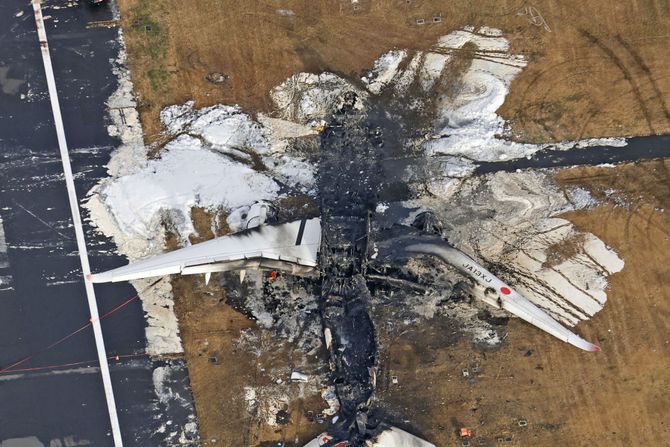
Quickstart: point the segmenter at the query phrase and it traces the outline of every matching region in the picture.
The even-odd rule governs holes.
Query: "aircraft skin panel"
[[[500,307],[554,336],[581,349],[591,352],[600,352],[600,347],[585,340],[566,328],[544,311],[498,278],[460,250],[442,243],[443,244],[414,244],[407,247],[407,251],[434,255],[448,263],[464,274],[475,280],[477,284],[493,292],[485,297],[484,301],[495,307]]]
[[[133,263],[112,270],[91,275],[88,279],[95,283],[124,281],[180,273],[185,274],[200,271],[219,271],[226,270],[224,265],[246,260],[263,259],[291,263],[313,268],[317,266],[317,256],[321,241],[321,230],[319,218],[316,218],[276,225],[267,225],[221,237]],[[239,263],[241,267],[250,264]]]

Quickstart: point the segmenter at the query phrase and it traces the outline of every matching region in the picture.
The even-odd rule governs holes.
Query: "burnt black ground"
[[[7,262],[0,275],[10,277],[9,286],[0,291],[0,368],[36,352],[86,323],[89,315],[72,225],[32,8],[29,1],[8,0],[0,3],[0,67],[6,67],[9,82],[0,86],[0,211],[8,247]],[[44,10],[46,25],[77,190],[80,198],[106,174],[104,167],[118,142],[107,135],[105,101],[118,85],[111,68],[119,50],[116,28],[87,28],[86,23],[112,19],[109,5],[92,8],[85,4],[67,7],[66,0],[48,3]],[[78,367],[0,375],[0,444],[8,439],[34,437],[45,445],[62,445],[66,439],[87,441],[96,446],[113,445],[92,332],[90,328],[53,349],[41,353],[19,367],[29,368],[83,361],[90,361]],[[163,446],[175,443],[169,428],[163,434],[156,431],[170,420],[175,428],[184,425],[193,411],[186,371],[182,360],[151,360],[145,356],[145,323],[140,303],[138,299],[101,323],[109,355],[138,355],[134,358],[111,362],[111,372],[125,445]],[[113,244],[84,224],[93,270],[105,270],[125,263],[115,252]],[[127,283],[96,287],[101,315],[136,293]],[[167,387],[181,396],[182,400],[158,400],[151,374],[157,366],[171,366]]]

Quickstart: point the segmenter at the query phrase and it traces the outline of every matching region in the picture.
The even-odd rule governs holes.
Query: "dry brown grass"
[[[180,277],[172,280],[175,302],[175,310],[180,323],[180,331],[186,358],[202,443],[208,446],[251,446],[270,441],[284,441],[291,442],[298,437],[304,444],[318,434],[324,426],[308,422],[304,415],[307,410],[318,412],[325,406],[319,394],[306,394],[304,398],[295,399],[288,404],[289,422],[278,427],[262,424],[258,418],[248,412],[245,397],[245,386],[256,387],[273,384],[272,371],[292,364],[301,363],[302,353],[294,350],[294,346],[276,338],[272,333],[262,329],[228,304],[225,298],[227,292],[219,287],[215,277],[206,287],[201,277]],[[235,344],[243,330],[263,340],[269,349],[258,358]],[[210,362],[210,357],[216,357],[216,363]],[[321,362],[322,358],[311,361]]]
[[[631,1],[610,3],[601,1],[544,1],[535,4],[551,26],[552,32],[548,33],[536,27],[519,32],[514,44],[528,55],[531,62],[514,83],[501,114],[513,122],[513,127],[524,137],[533,140],[557,140],[604,136],[620,136],[665,133],[670,132],[670,113],[667,108],[670,98],[670,53],[666,50],[670,33],[670,5],[663,1]]]
[[[439,36],[465,25],[484,25],[503,28],[515,51],[528,57],[529,65],[516,80],[502,112],[522,138],[535,141],[597,136],[660,133],[670,131],[668,104],[670,100],[670,58],[666,43],[670,34],[670,6],[663,0],[619,2],[613,5],[606,1],[548,0],[533,3],[552,31],[530,24],[529,16],[517,14],[527,5],[521,1],[480,0],[448,3],[437,0],[391,0],[361,1],[361,11],[354,11],[346,0],[269,0],[258,2],[231,0],[188,1],[166,0],[119,0],[133,78],[141,101],[142,120],[148,140],[155,141],[160,130],[157,115],[163,106],[195,99],[197,107],[220,103],[239,103],[248,111],[271,110],[267,91],[295,72],[327,70],[356,77],[366,70],[379,55],[394,47],[425,49]],[[222,84],[213,84],[205,79],[210,72],[223,72],[230,78]],[[431,18],[442,13],[442,23],[416,26],[416,17]],[[294,16],[279,15],[279,9],[292,10]]]
[[[602,198],[611,187],[619,191],[611,200],[593,210],[577,211],[565,216],[581,230],[591,232],[616,249],[626,263],[624,270],[610,277],[609,299],[603,310],[577,328],[586,338],[600,343],[603,352],[596,354],[580,351],[519,320],[509,322],[509,335],[501,349],[495,352],[478,352],[467,341],[452,345],[450,331],[437,321],[407,329],[402,336],[389,341],[382,332],[381,376],[397,375],[399,385],[379,385],[378,396],[383,406],[393,413],[398,411],[410,421],[408,427],[424,435],[436,445],[459,445],[455,432],[461,424],[473,429],[476,437],[486,438],[487,445],[546,446],[623,446],[664,445],[670,437],[670,427],[665,419],[670,410],[670,339],[667,328],[670,311],[670,292],[666,286],[670,273],[670,220],[666,211],[670,205],[670,161],[654,161],[612,168],[577,168],[560,171],[556,179],[564,186],[584,185]],[[463,377],[461,369],[476,366],[480,369],[468,379]],[[497,444],[496,438],[513,436],[512,443]],[[528,421],[528,427],[518,426],[519,418]]]

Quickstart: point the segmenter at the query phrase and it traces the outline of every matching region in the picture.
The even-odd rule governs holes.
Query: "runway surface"
[[[10,439],[23,439],[19,445],[112,445],[109,422],[91,327],[49,350],[42,349],[87,323],[89,315],[53,121],[32,8],[29,2],[13,0],[0,2],[0,192],[0,370],[30,354],[35,357],[0,375],[0,444]],[[113,17],[109,5],[99,8],[59,1],[44,4],[44,16],[77,191],[80,200],[105,173],[104,166],[118,142],[107,135],[105,101],[117,86],[112,70],[119,49],[117,28],[94,26]],[[193,420],[193,409],[186,371],[182,360],[152,360],[145,356],[144,316],[138,299],[102,321],[120,423],[125,445],[160,446],[177,444],[183,427]],[[114,244],[94,232],[82,215],[92,268],[99,271],[126,263],[114,253]],[[97,289],[99,310],[102,315],[136,293],[127,283]],[[154,376],[159,383],[160,397],[156,392]]]

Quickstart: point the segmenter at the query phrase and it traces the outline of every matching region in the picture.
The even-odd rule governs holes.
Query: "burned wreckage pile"
[[[366,434],[367,412],[374,389],[377,358],[374,327],[368,312],[370,296],[364,275],[369,250],[370,218],[376,206],[380,181],[377,153],[382,149],[379,130],[366,127],[363,122],[364,117],[356,108],[358,97],[352,92],[343,97],[343,104],[322,135],[322,153],[318,178],[322,219],[321,271],[322,277],[321,310],[327,347],[343,418],[340,427],[347,433],[355,423],[359,435]]]
[[[387,130],[397,136],[393,125],[382,110],[374,110],[380,105],[367,103],[363,108],[361,99],[355,92],[348,92],[342,98],[341,104],[321,135],[321,153],[318,175],[318,185],[320,197],[322,240],[320,255],[321,292],[320,307],[333,382],[340,402],[341,419],[328,432],[330,440],[322,445],[337,445],[345,439],[352,445],[366,445],[364,441],[379,437],[382,433],[396,433],[421,445],[431,445],[375,418],[372,408],[378,358],[374,324],[370,316],[371,293],[368,287],[368,269],[371,263],[378,264],[373,246],[376,229],[374,224],[375,212],[380,202],[380,197],[388,197],[398,179],[384,175],[383,160],[399,154],[404,147],[401,138],[386,139],[384,134]],[[423,214],[416,220],[419,225],[432,220],[430,216]],[[404,227],[400,230],[403,235],[418,234],[416,230]],[[393,253],[395,259],[402,259],[401,253]],[[374,282],[379,281],[379,275],[374,275]]]

